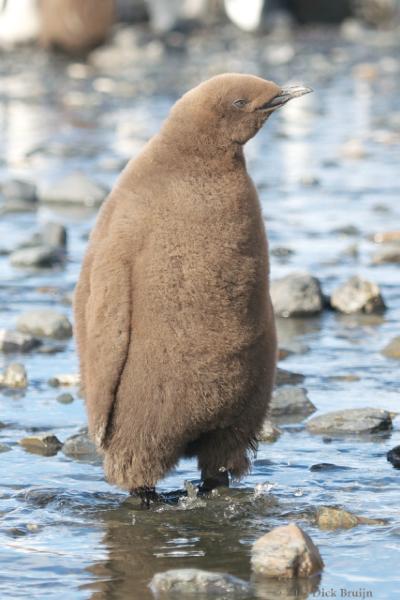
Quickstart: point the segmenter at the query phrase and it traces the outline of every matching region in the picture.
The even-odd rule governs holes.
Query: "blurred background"
[[[0,485],[0,590],[2,597],[61,598],[151,598],[147,585],[155,572],[183,566],[206,568],[249,578],[249,545],[272,526],[296,519],[313,536],[327,564],[321,582],[257,587],[257,598],[308,598],[319,586],[371,591],[375,598],[392,600],[399,589],[399,548],[398,473],[386,459],[386,452],[400,443],[398,378],[400,305],[399,282],[400,244],[400,1],[389,0],[0,0],[0,461],[4,464]],[[118,490],[105,483],[100,461],[87,437],[85,409],[79,391],[72,328],[72,298],[85,246],[98,209],[124,166],[159,128],[176,98],[204,79],[228,71],[256,74],[281,84],[302,82],[315,90],[276,113],[246,149],[249,171],[258,188],[270,244],[272,279],[278,282],[274,298],[280,346],[280,368],[275,402],[283,391],[296,408],[289,415],[277,409],[275,433],[262,443],[252,473],[225,496],[205,501],[192,497],[144,514]],[[393,429],[364,438],[309,434],[307,414],[366,407],[387,410],[393,415]],[[314,512],[325,505],[342,507],[372,518],[384,518],[384,524],[325,531],[318,526]],[[194,462],[186,460],[159,485],[163,492],[173,492],[198,476]],[[294,274],[307,273],[299,288]]]

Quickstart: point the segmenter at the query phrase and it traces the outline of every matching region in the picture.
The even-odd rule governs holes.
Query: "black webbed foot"
[[[199,488],[199,493],[203,494],[208,493],[215,489],[219,487],[229,487],[229,477],[228,472],[225,470],[214,474],[213,475],[202,473],[202,483]]]
[[[130,492],[131,496],[139,497],[141,500],[141,508],[145,509],[149,509],[151,502],[155,502],[159,501],[160,497],[155,490],[155,487],[149,487],[145,486],[143,487],[133,488]]]

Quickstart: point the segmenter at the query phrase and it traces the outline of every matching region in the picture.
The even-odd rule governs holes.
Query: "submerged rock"
[[[324,305],[324,301],[319,280],[307,273],[294,273],[272,282],[271,287],[271,296],[275,314],[280,317],[299,317],[312,316],[322,312]]]
[[[0,352],[7,353],[26,353],[38,347],[42,344],[42,341],[28,334],[26,334],[16,331],[2,329],[0,332]]]
[[[39,309],[24,313],[17,319],[17,329],[22,332],[44,337],[48,337],[58,339],[66,339],[72,337],[72,325],[66,316],[51,309]]]
[[[365,517],[358,516],[348,511],[342,509],[331,507],[322,507],[317,511],[316,518],[316,523],[320,529],[328,530],[345,529],[349,529],[360,524],[383,525],[387,522],[381,519],[372,519]]]
[[[28,379],[26,370],[24,365],[19,363],[12,363],[5,368],[4,374],[0,374],[0,385],[13,388],[23,388],[27,387],[28,383]]]
[[[395,468],[400,469],[400,445],[399,445],[390,450],[387,454],[387,459]]]
[[[291,524],[286,526],[275,528],[254,543],[251,553],[251,563],[253,571],[258,575],[267,577],[287,579],[288,578],[309,577],[318,573],[323,569],[324,564],[318,549],[307,534],[296,524]]]
[[[397,336],[391,340],[385,347],[382,351],[383,355],[389,358],[400,360],[400,336]]]
[[[36,246],[36,247],[20,249],[11,253],[10,258],[11,265],[18,267],[47,268],[63,263],[64,258],[63,254],[59,252],[59,250],[55,248],[46,246]]]
[[[270,415],[273,417],[279,417],[297,415],[301,415],[306,416],[316,411],[316,408],[307,396],[306,389],[288,385],[280,387],[273,392],[270,407]]]
[[[389,412],[382,409],[365,408],[359,409],[348,409],[330,412],[320,416],[314,417],[308,421],[306,427],[311,433],[322,434],[358,434],[358,435],[375,433],[381,431],[386,431],[392,429],[392,420]]]
[[[193,568],[181,569],[173,569],[154,575],[150,583],[150,589],[157,598],[174,598],[200,595],[218,599],[227,598],[232,595],[236,598],[248,598],[250,587],[249,583],[225,573],[212,572]]]
[[[91,207],[95,207],[100,205],[108,194],[108,189],[90,179],[84,174],[80,172],[76,172],[68,175],[51,185],[41,190],[39,194],[39,200],[44,203],[59,204],[77,204]]]
[[[262,442],[274,442],[278,439],[282,432],[279,428],[274,425],[269,419],[266,419],[263,424],[262,430],[258,436],[258,440]]]
[[[52,456],[57,454],[62,447],[62,443],[60,441],[55,435],[45,433],[25,437],[18,442],[22,446],[28,451],[36,454],[40,454],[44,456]]]
[[[382,313],[386,307],[378,286],[373,283],[356,276],[354,276],[342,285],[337,288],[332,294],[330,301],[333,308],[343,313],[349,314],[353,313],[362,312],[369,314],[374,313]]]

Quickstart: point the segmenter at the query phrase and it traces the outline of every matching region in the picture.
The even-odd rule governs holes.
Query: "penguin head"
[[[217,146],[233,144],[244,144],[255,135],[273,112],[294,98],[299,97],[312,91],[311,89],[302,85],[281,87],[274,82],[250,75],[229,73],[216,76],[204,82],[183,96],[177,103],[172,111],[171,116],[179,117],[180,121],[190,124],[191,133],[194,137],[198,133],[209,131],[212,139]]]

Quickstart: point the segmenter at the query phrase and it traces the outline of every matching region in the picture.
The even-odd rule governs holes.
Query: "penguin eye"
[[[247,105],[248,103],[248,101],[244,99],[238,99],[233,102],[233,106],[240,109]]]

